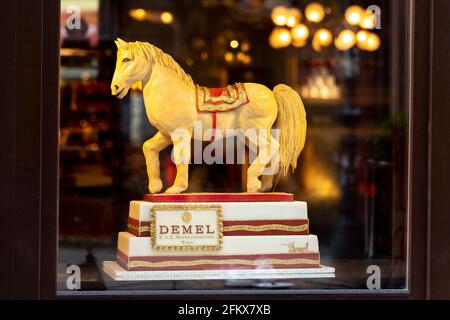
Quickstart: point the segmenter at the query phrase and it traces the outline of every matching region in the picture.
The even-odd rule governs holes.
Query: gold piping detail
[[[127,224],[127,228],[138,232],[140,233],[145,232],[149,232],[150,230],[150,226],[136,226],[129,223]]]
[[[233,264],[238,265],[260,266],[263,265],[274,265],[283,264],[287,265],[304,264],[319,264],[321,260],[314,259],[310,259],[301,258],[297,259],[262,259],[258,260],[238,259],[221,260],[203,259],[192,261],[163,261],[159,262],[137,261],[131,261],[128,263],[128,267],[171,267],[175,266],[178,267],[182,267],[197,266],[206,264],[221,265]]]
[[[224,226],[224,232],[239,231],[244,231],[259,232],[272,230],[285,231],[294,232],[307,231],[309,226],[308,224],[303,225],[299,226],[291,226],[279,224],[270,224],[268,225],[253,226],[251,225],[242,225]]]

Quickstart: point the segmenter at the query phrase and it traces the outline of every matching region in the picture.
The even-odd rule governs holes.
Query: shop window
[[[406,182],[408,111],[403,100],[404,33],[401,7],[388,0],[350,1],[326,0],[318,7],[307,1],[287,1],[288,9],[275,8],[272,1],[108,1],[61,0],[61,63],[60,174],[58,290],[212,290],[251,288],[322,289],[406,289]],[[133,85],[125,98],[119,100],[110,93],[117,55],[116,38],[129,42],[148,42],[170,55],[197,85],[219,88],[235,83],[259,82],[271,89],[281,83],[289,85],[301,96],[306,110],[308,126],[305,146],[299,158],[296,170],[276,179],[271,191],[291,193],[296,201],[306,201],[310,232],[318,236],[321,264],[335,268],[334,277],[321,278],[255,279],[195,281],[177,280],[116,282],[104,270],[104,261],[116,261],[118,234],[127,230],[130,201],[139,200],[148,192],[147,169],[141,145],[158,131],[147,119],[142,90]],[[246,191],[248,160],[241,164],[192,164],[189,168],[189,192],[237,193]],[[161,177],[165,190],[175,180],[176,168],[171,158],[171,146],[160,153]],[[79,272],[79,282],[73,277]]]

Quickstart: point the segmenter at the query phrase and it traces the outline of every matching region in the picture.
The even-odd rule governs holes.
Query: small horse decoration
[[[290,242],[286,244],[281,244],[288,247],[288,252],[291,253],[306,253],[310,252],[308,248],[309,248],[309,242],[306,242],[305,246],[303,247],[296,247],[295,242]]]
[[[232,129],[243,132],[247,144],[256,145],[258,150],[256,157],[249,167],[247,173],[247,192],[259,192],[271,190],[273,185],[273,175],[264,175],[259,179],[265,169],[272,161],[276,161],[285,176],[289,168],[296,169],[298,158],[305,144],[306,130],[306,113],[300,96],[287,85],[277,85],[273,91],[261,84],[251,83],[235,84],[222,89],[209,89],[195,85],[192,79],[170,56],[151,44],[142,42],[126,42],[118,38],[115,42],[118,49],[116,66],[111,85],[112,94],[120,99],[126,96],[131,86],[136,83],[141,83],[147,117],[152,125],[159,130],[152,138],[143,144],[143,151],[146,161],[150,193],[160,193],[163,187],[160,174],[159,152],[171,144],[174,145],[173,156],[177,171],[174,184],[165,192],[175,194],[184,192],[188,187],[188,168],[190,157],[190,145],[193,134],[194,123],[201,122],[203,130],[219,130]],[[260,133],[257,140],[254,135],[245,134],[250,129],[255,129],[263,133],[263,138]],[[274,125],[280,132],[278,140],[272,136],[271,130]],[[180,137],[177,133],[181,128],[188,136]],[[188,148],[181,145],[186,141],[190,142]]]

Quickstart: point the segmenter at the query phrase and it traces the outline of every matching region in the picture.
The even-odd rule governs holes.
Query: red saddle
[[[212,127],[213,133],[211,141],[214,141],[215,137],[215,132],[217,125],[217,121],[216,112],[226,112],[234,110],[249,102],[244,84],[240,83],[236,83],[222,88],[209,88],[196,85],[196,105],[198,112],[208,112],[212,114]]]
[[[209,88],[200,86],[196,86],[196,104],[198,112],[225,112],[234,110],[245,104],[249,102],[245,89],[244,84],[240,83],[236,83],[223,88]]]

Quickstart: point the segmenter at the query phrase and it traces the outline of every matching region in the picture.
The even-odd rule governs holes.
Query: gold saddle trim
[[[243,83],[236,83],[223,88],[209,88],[197,85],[196,88],[196,98],[197,108],[199,112],[222,112],[231,111],[238,108],[243,105],[249,102],[245,88]],[[221,90],[221,95],[215,95],[211,94],[211,91],[217,91]]]

